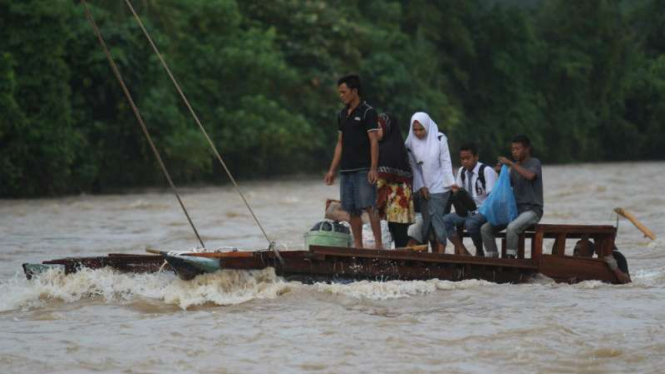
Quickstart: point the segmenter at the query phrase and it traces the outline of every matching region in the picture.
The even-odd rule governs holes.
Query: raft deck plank
[[[386,250],[343,248],[322,246],[311,246],[309,251],[315,254],[330,256],[385,259],[392,260],[399,260],[416,261],[438,263],[461,264],[508,267],[522,269],[538,270],[538,263],[532,260],[514,259],[491,258],[472,256],[465,256],[448,254],[426,253],[404,250]]]

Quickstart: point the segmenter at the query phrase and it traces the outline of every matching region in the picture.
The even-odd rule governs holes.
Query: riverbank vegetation
[[[538,157],[546,163],[651,159],[665,159],[665,0],[506,1],[494,0],[362,0],[342,1],[319,0],[149,0],[133,2],[234,175],[245,179],[327,169],[337,134],[335,113],[340,107],[334,82],[341,75],[355,71],[363,77],[368,101],[378,109],[395,113],[404,132],[412,112],[427,110],[450,139],[452,149],[467,139],[481,144],[481,158],[490,162],[498,155],[507,155],[510,138],[519,132],[531,136]],[[0,26],[5,32],[0,40],[0,197],[35,196],[85,192],[102,192],[121,187],[165,185],[164,179],[78,2],[61,0],[0,0]],[[94,15],[176,183],[221,183],[227,180],[123,1],[93,1]]]

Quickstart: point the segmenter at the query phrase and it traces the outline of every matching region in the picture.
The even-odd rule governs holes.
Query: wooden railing
[[[544,239],[555,239],[554,245],[552,251],[552,255],[563,257],[565,254],[565,244],[567,239],[589,239],[594,241],[597,253],[601,257],[611,255],[616,234],[616,227],[608,225],[576,225],[554,224],[537,224],[527,229],[519,235],[518,244],[518,252],[517,257],[521,259],[525,259],[525,245],[526,239],[530,239],[531,249],[531,259],[538,261],[543,253],[543,245]],[[501,257],[505,258],[506,254],[506,244],[505,231],[496,234],[497,238],[501,238],[502,242],[501,249]],[[469,236],[465,232],[464,236]]]

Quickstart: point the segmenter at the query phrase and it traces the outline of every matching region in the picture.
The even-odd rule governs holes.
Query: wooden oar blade
[[[614,209],[614,212],[623,217],[627,219],[647,237],[648,237],[652,240],[656,240],[656,235],[648,228],[637,219],[632,213],[628,212],[622,208],[618,207]]]

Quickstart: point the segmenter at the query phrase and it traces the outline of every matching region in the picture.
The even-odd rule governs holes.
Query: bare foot
[[[471,256],[470,252],[463,247],[456,247],[455,249],[455,253],[458,255],[469,256]]]

